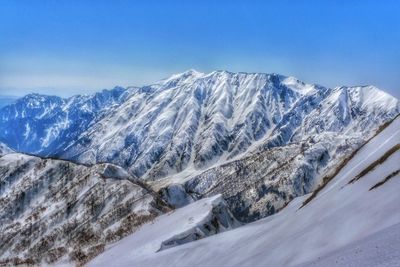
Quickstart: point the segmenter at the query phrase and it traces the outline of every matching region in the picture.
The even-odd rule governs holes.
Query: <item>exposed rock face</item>
[[[40,158],[17,153],[11,153],[0,158],[0,262],[5,262],[11,265],[21,262],[32,263],[52,263],[61,259],[73,261],[77,264],[84,263],[104,250],[105,245],[118,240],[134,231],[144,223],[152,220],[159,215],[171,209],[153,192],[142,186],[132,182],[132,177],[122,169],[116,166],[108,164],[89,166],[79,165],[66,161]]]
[[[202,216],[197,222],[193,217],[191,222],[193,226],[179,233],[175,234],[171,237],[167,239],[162,241],[159,251],[194,241],[222,232],[233,229],[241,225],[232,214],[229,209],[229,207],[221,196],[214,197],[195,204],[199,205],[201,204],[210,206],[209,210],[205,214],[201,214]]]

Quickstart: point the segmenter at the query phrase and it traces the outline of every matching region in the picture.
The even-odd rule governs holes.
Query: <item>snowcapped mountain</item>
[[[54,156],[88,164],[108,162],[121,166],[140,179],[149,182],[172,205],[179,207],[204,197],[222,194],[236,217],[243,221],[252,221],[274,213],[282,208],[293,198],[312,192],[332,170],[341,165],[345,159],[375,133],[379,126],[395,117],[400,111],[399,100],[372,86],[327,88],[302,82],[295,78],[275,74],[253,73],[235,73],[224,71],[216,71],[206,74],[191,70],[147,86],[127,89],[117,88],[90,96],[77,96],[67,99],[34,95],[30,95],[0,110],[0,138],[8,145],[18,151]]]
[[[199,170],[224,162],[263,144],[267,147],[281,146],[300,138],[305,139],[317,133],[332,132],[344,135],[354,134],[363,139],[382,123],[392,118],[399,113],[399,101],[374,87],[328,89],[323,87],[305,84],[292,78],[287,78],[279,75],[218,72],[203,74],[191,71],[170,78],[132,94],[130,98],[113,112],[94,124],[63,152],[59,156],[83,162],[111,162],[129,169],[133,174],[146,180],[155,180],[176,174],[188,168]],[[374,94],[381,94],[381,98],[376,98]]]
[[[317,233],[309,244],[302,233],[313,233],[309,218],[329,218],[336,222],[339,213],[373,204],[371,199],[393,192],[380,186],[399,174],[395,174],[380,182],[376,181],[382,173],[393,169],[392,161],[398,160],[398,133],[400,105],[397,99],[372,86],[328,88],[302,82],[295,78],[274,74],[216,71],[206,74],[191,70],[143,87],[116,88],[91,95],[64,98],[34,94],[28,95],[0,109],[0,263],[70,264],[71,260],[77,264],[85,263],[116,241],[138,229],[143,224],[144,228],[117,245],[99,258],[105,265],[117,254],[121,265],[156,266],[169,262],[173,266],[189,265],[185,258],[179,264],[175,253],[202,250],[193,244],[223,248],[238,256],[224,261],[218,251],[192,260],[199,265],[209,265],[209,258],[218,257],[220,266],[239,266],[240,238],[250,244],[248,254],[257,259],[258,247],[265,243],[272,255],[264,259],[274,266],[293,266],[316,260],[312,256],[327,253],[374,232],[368,222],[357,227],[366,234],[351,235],[319,250],[323,238]],[[281,236],[284,245],[291,249],[290,238],[298,246],[305,242],[307,249],[316,251],[310,256],[280,256],[272,243]],[[394,196],[387,201],[382,201],[364,215],[378,214],[374,226],[388,208],[393,213]],[[368,169],[374,159],[386,152],[389,146],[397,148],[377,167]],[[351,183],[348,187],[343,183],[351,178],[365,176],[371,172],[378,176]],[[338,200],[337,195],[346,200],[341,209],[326,213]],[[373,182],[378,189],[367,196],[363,190]],[[385,227],[400,222],[395,215]],[[242,226],[270,215],[259,223]],[[262,236],[276,227],[277,231],[269,236]],[[353,192],[340,189],[338,183],[343,188],[356,188]],[[173,212],[161,215],[174,208],[180,208]],[[362,167],[366,169],[361,176],[354,173],[363,171]],[[136,252],[129,252],[132,246],[137,248]],[[366,218],[361,215],[355,218],[362,220]],[[121,258],[121,251],[128,253]]]
[[[0,140],[17,151],[43,155],[48,155],[52,154],[59,149],[64,147],[77,137],[80,133],[101,117],[103,112],[122,102],[126,96],[126,90],[117,86],[112,90],[104,90],[93,95],[76,96],[65,99],[55,96],[50,96],[35,94],[30,94],[17,100],[13,104],[3,107],[0,111]]]
[[[332,89],[304,83],[294,78],[275,74],[251,73],[235,73],[220,71],[204,74],[191,70],[171,77],[151,85],[139,88],[105,90],[92,96],[77,96],[67,99],[37,95],[29,95],[0,110],[0,139],[14,150],[42,155],[52,155],[85,163],[110,162],[129,169],[131,173],[146,180],[154,180],[178,173],[188,168],[203,169],[242,154],[261,145],[265,147],[279,146],[323,132],[332,132],[365,136],[380,124],[400,113],[398,100],[374,87],[343,87]]]
[[[400,118],[397,118],[357,151],[340,169],[328,183],[324,184],[317,194],[311,194],[296,198],[277,214],[217,235],[171,248],[158,252],[162,242],[154,239],[154,231],[161,229],[171,229],[172,233],[182,225],[186,224],[189,218],[197,215],[197,202],[179,209],[169,217],[161,216],[151,225],[147,225],[134,234],[120,241],[90,262],[88,266],[158,266],[271,266],[279,267],[322,266],[348,267],[353,266],[397,266],[400,261],[400,254],[398,249],[400,230],[400,213],[398,188],[400,187]],[[178,219],[178,214],[187,214],[187,219]],[[130,249],[137,246],[140,252]],[[170,224],[175,219],[181,223]],[[213,201],[206,198],[201,201]],[[164,238],[169,238],[167,233]]]
[[[190,166],[197,168],[203,168],[218,161],[245,151],[252,143],[262,138],[281,118],[292,106],[300,96],[313,89],[306,85],[292,89],[285,85],[284,76],[264,74],[233,73],[219,71],[208,74],[203,74],[193,71],[189,71],[140,89],[132,93],[131,97],[116,110],[91,127],[61,155],[82,162],[111,162],[129,168],[132,173],[145,179],[156,179],[179,172]]]
[[[114,165],[108,164],[101,164],[90,166],[79,165],[67,161],[41,158],[18,153],[9,153],[0,157],[0,265],[13,266],[22,264],[35,265],[52,264],[57,261],[75,262],[76,266],[86,262],[104,250],[105,245],[114,242],[135,231],[143,224],[166,212],[170,211],[170,207],[163,202],[152,190],[140,184],[132,182],[133,178],[124,170]]]

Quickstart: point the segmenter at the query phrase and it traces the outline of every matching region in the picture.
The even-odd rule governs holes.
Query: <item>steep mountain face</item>
[[[336,133],[343,136],[354,135],[361,138],[368,135],[380,124],[392,118],[400,112],[398,100],[374,87],[343,87],[332,89],[304,83],[294,78],[275,74],[251,73],[235,73],[220,71],[205,74],[194,71],[187,71],[151,85],[139,88],[106,90],[91,96],[78,96],[66,99],[36,95],[30,95],[0,110],[0,140],[16,150],[42,155],[50,155],[85,163],[110,162],[126,168],[133,174],[145,180],[156,180],[176,174],[188,169],[201,170],[258,150],[285,145],[295,141],[300,141],[321,133]]]
[[[273,74],[232,73],[224,71],[218,71],[207,74],[190,71],[172,77],[150,86],[132,90],[129,98],[122,104],[79,136],[78,140],[70,144],[66,150],[57,154],[62,157],[88,163],[103,162],[111,162],[129,169],[133,174],[146,180],[156,180],[179,173],[186,169],[200,170],[226,161],[254,150],[286,145],[291,142],[303,140],[320,133],[335,133],[345,136],[352,134],[360,138],[367,136],[382,123],[392,118],[399,113],[399,101],[373,87],[344,87],[333,89],[303,83],[294,78]]]
[[[336,133],[337,135],[357,137],[367,137],[371,132],[371,128],[375,128],[384,122],[393,118],[400,112],[399,104],[398,100],[375,87],[371,86],[365,86],[363,87],[339,87],[332,90],[328,96],[320,102],[316,108],[312,110],[305,116],[297,119],[303,108],[297,109],[288,114],[275,129],[272,135],[274,140],[269,142],[271,145],[276,139],[293,141],[304,140],[304,137],[313,136],[323,133]],[[306,99],[306,103],[300,103],[299,107],[307,106],[307,103],[313,102]]]
[[[0,157],[0,265],[13,266],[20,264],[51,264],[57,261],[73,262],[77,265],[84,263],[104,250],[106,244],[114,242],[135,231],[143,224],[166,212],[170,211],[170,207],[164,202],[151,190],[143,185],[132,182],[133,177],[119,167],[109,164],[101,164],[90,166],[78,165],[67,161],[41,158],[17,153],[10,153]]]
[[[35,94],[31,94],[17,100],[12,104],[0,109],[0,139],[10,147],[20,152],[24,152],[42,155],[50,155],[59,149],[66,147],[66,146],[93,123],[101,118],[102,114],[107,110],[112,109],[116,104],[120,104],[125,98],[127,94],[125,89],[117,87],[112,90],[104,90],[93,95],[83,96],[76,96],[66,99],[55,96],[50,96]]]
[[[261,151],[209,169],[199,174],[189,174],[182,179],[173,176],[169,179],[154,183],[156,187],[161,188],[162,197],[175,206],[175,199],[185,199],[184,205],[196,199],[222,193],[236,218],[246,222],[253,221],[275,213],[282,208],[295,197],[301,196],[313,191],[332,171],[338,167],[377,130],[378,126],[394,116],[398,110],[398,105],[395,99],[388,98],[386,94],[372,87],[342,87],[335,89],[313,109],[307,114],[307,105],[312,106],[314,100],[319,98],[315,95],[306,96],[304,100],[300,98],[301,105],[295,108],[285,115],[280,124],[272,131],[271,138],[260,144],[256,150]],[[182,187],[175,184],[182,183]],[[179,187],[180,191],[175,190]]]
[[[131,172],[144,179],[156,179],[179,172],[188,167],[203,168],[218,161],[243,152],[254,142],[264,137],[268,132],[294,104],[299,97],[313,90],[314,86],[301,84],[296,87],[285,85],[286,78],[280,75],[235,73],[221,71],[205,74],[189,71],[147,87],[142,88],[132,93],[131,97],[114,112],[105,117],[82,134],[77,142],[71,144],[62,156],[82,162],[112,162],[121,166],[128,167]]]
[[[169,222],[174,220],[174,214],[168,217],[159,217],[151,227],[144,227],[135,234],[123,239],[90,262],[89,266],[176,266],[274,266],[278,267],[311,266],[397,266],[400,259],[400,254],[398,248],[400,232],[400,195],[398,191],[400,184],[400,118],[397,118],[353,155],[325,186],[309,201],[311,194],[296,198],[277,214],[217,235],[166,249],[160,253],[153,249],[153,229],[162,229]],[[197,215],[196,202],[179,209],[181,213]],[[130,252],[130,248],[138,245],[142,248],[140,253]]]

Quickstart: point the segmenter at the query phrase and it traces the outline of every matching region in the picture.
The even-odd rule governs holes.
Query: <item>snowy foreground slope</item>
[[[167,214],[161,216],[157,218],[150,224],[145,225],[135,234],[130,236],[111,246],[106,253],[112,257],[117,257],[128,263],[132,258],[145,256],[151,253],[155,253],[163,250],[199,239],[204,238],[206,233],[213,229],[213,231],[220,232],[237,227],[240,225],[229,213],[216,211],[224,211],[223,199],[219,196],[209,198],[200,200],[185,208],[179,209]],[[101,256],[90,264],[95,266],[104,260]],[[219,216],[219,219],[213,219],[209,216]],[[107,261],[101,264],[107,265]]]
[[[400,240],[400,224],[396,224],[396,225],[386,228],[365,238],[358,240],[335,251],[317,259],[300,265],[299,267],[306,267],[321,266],[326,267],[349,266],[365,266],[384,267],[399,266],[400,262],[400,252],[399,248]]]
[[[180,214],[196,214],[196,202],[184,207],[166,217],[160,217],[150,226],[143,227],[135,234],[120,241],[90,262],[88,266],[267,266],[399,266],[400,262],[399,242],[400,220],[400,195],[398,191],[400,184],[399,166],[400,158],[400,118],[398,118],[360,149],[325,187],[304,206],[305,201],[310,195],[296,198],[285,208],[277,214],[220,234],[157,252],[157,248],[151,238],[153,236],[152,229],[162,229],[174,231],[179,225],[169,223]],[[371,259],[370,255],[366,255],[364,249],[379,256],[379,259]],[[137,246],[141,248],[138,254],[135,249]]]

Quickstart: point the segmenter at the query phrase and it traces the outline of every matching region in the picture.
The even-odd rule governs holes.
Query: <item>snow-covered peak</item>
[[[187,76],[185,77],[193,76],[200,77],[198,76],[202,76],[205,74],[194,69],[190,69],[182,73],[174,75],[177,76]]]
[[[168,78],[161,80],[162,81],[156,83],[156,85],[166,86],[169,87],[173,87],[188,83],[194,82],[197,79],[205,75],[204,74],[193,69],[189,70],[181,73],[175,74]]]
[[[63,99],[57,96],[52,96],[35,93],[31,93],[17,100],[15,104],[18,105],[25,105],[29,108],[43,108],[43,105],[50,105],[53,103],[55,104],[62,103]]]
[[[386,108],[390,109],[395,108],[399,108],[399,100],[386,92],[372,85],[366,86],[360,86],[344,87],[344,86],[336,88],[335,90],[339,90],[343,91],[344,90],[348,91],[352,95],[353,101],[358,102],[365,108],[372,109],[378,107]]]
[[[114,89],[106,90],[89,95],[77,95],[65,99],[57,96],[50,96],[39,94],[30,94],[23,97],[11,104],[0,109],[0,138],[10,147],[21,152],[36,153],[42,155],[55,155],[57,148],[62,147],[78,136],[83,131],[93,122],[100,118],[104,112],[125,101],[129,96],[125,89],[121,87],[115,87]]]
[[[166,88],[167,88],[185,85],[189,86],[193,86],[203,82],[203,84],[214,84],[218,83],[220,84],[227,83],[231,86],[242,83],[253,84],[258,84],[258,89],[261,89],[263,85],[270,84],[276,88],[283,86],[290,89],[296,93],[304,95],[315,92],[319,86],[305,83],[294,77],[288,77],[280,74],[272,73],[239,72],[233,72],[225,70],[218,70],[208,73],[204,73],[193,70],[189,70],[182,73],[172,75],[172,76],[155,84]]]
[[[294,77],[290,76],[288,77],[286,77],[280,82],[284,85],[292,89],[301,94],[305,94],[314,93],[316,89],[317,91],[317,86],[312,84],[308,84],[301,81]]]

